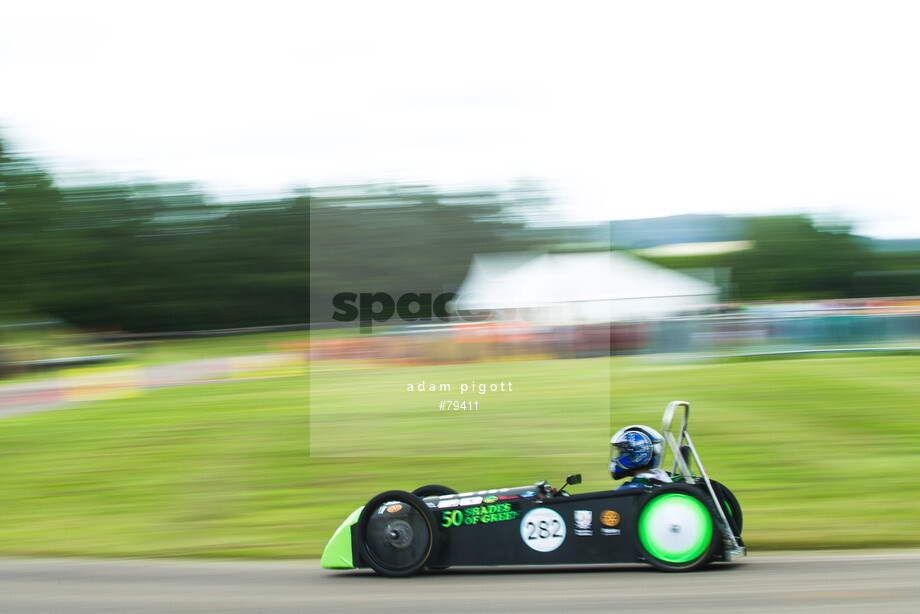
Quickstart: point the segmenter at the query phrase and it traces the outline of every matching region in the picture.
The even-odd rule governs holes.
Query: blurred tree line
[[[598,228],[555,228],[545,222],[553,215],[548,197],[537,185],[523,183],[507,191],[440,191],[428,186],[359,185],[303,191],[287,198],[216,204],[190,184],[152,183],[145,184],[87,183],[60,187],[41,166],[9,150],[0,140],[0,318],[54,317],[80,328],[144,332],[192,330],[294,324],[330,321],[333,295],[340,292],[439,293],[457,290],[475,253],[549,249],[573,250],[604,249],[611,234]],[[753,241],[752,249],[720,255],[651,259],[676,269],[713,267],[731,270],[732,300],[745,301],[920,295],[917,252],[880,253],[845,227],[819,227],[804,215],[744,219],[746,236]],[[528,223],[541,218],[543,227]]]
[[[5,265],[0,273],[0,307],[4,312],[55,317],[81,328],[139,331],[164,331],[304,322],[308,280],[308,261],[305,231],[308,211],[306,198],[293,198],[280,202],[245,203],[238,206],[212,205],[191,186],[179,184],[54,186],[47,172],[3,149],[0,155],[0,254]]]
[[[341,291],[402,293],[451,290],[461,283],[474,252],[524,249],[542,240],[544,231],[529,232],[515,207],[539,204],[542,198],[535,188],[525,186],[509,192],[439,192],[427,186],[357,186],[300,193],[290,198],[214,204],[190,184],[98,184],[57,186],[42,167],[8,150],[0,140],[0,304],[0,315],[55,317],[80,328],[145,332],[194,330],[307,323],[310,319],[308,296],[325,297]],[[316,321],[329,321],[328,300],[318,316]]]
[[[713,268],[731,271],[731,300],[743,302],[911,296],[920,295],[920,253],[914,250],[894,251],[881,251],[876,242],[853,234],[850,226],[843,224],[820,225],[804,215],[739,218],[744,238],[751,242],[751,248],[720,254],[647,258],[657,264],[676,269],[702,269]]]

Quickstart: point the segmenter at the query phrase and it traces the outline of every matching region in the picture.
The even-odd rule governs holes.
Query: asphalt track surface
[[[268,562],[109,561],[62,559],[0,559],[0,610],[3,614],[36,613],[220,613],[391,612],[410,613],[455,612],[616,612],[732,613],[860,612],[915,613],[920,611],[920,552],[876,554],[770,555],[749,557],[737,563],[713,566],[701,572],[674,574],[658,572],[642,565],[568,568],[526,568],[454,569],[402,579],[381,578],[366,570],[339,572],[320,569],[318,561]]]

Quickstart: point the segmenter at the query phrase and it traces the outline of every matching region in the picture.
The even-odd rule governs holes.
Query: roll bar
[[[674,458],[671,473],[674,474],[679,467],[681,478],[688,483],[695,483],[689,465],[689,461],[682,448],[684,440],[689,449],[693,451],[694,459],[703,475],[705,474],[687,433],[687,428],[689,416],[689,403],[682,401],[673,401],[666,407],[662,421],[662,434],[668,447]],[[678,409],[683,409],[682,422],[678,437],[674,436],[672,429],[674,417]]]
[[[663,415],[661,432],[670,451],[674,457],[671,474],[676,475],[678,468],[681,481],[694,485],[696,481],[690,468],[690,457],[695,464],[718,513],[717,521],[726,539],[726,555],[727,559],[745,555],[745,550],[738,542],[731,529],[726,516],[698,454],[687,431],[690,407],[688,402],[682,401],[672,401],[666,408]],[[683,409],[682,418],[679,434],[675,437],[672,428],[675,424],[674,419],[679,409]]]

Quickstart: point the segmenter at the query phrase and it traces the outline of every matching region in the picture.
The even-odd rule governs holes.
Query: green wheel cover
[[[640,540],[649,554],[664,562],[677,564],[691,562],[705,552],[712,538],[712,521],[709,511],[701,501],[692,496],[678,493],[672,493],[653,498],[640,514],[638,526]]]

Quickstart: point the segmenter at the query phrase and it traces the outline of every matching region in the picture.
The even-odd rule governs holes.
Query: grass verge
[[[566,473],[582,472],[585,482],[574,493],[611,488],[606,459],[610,428],[597,427],[601,407],[614,427],[637,422],[657,426],[666,403],[677,398],[691,402],[690,431],[709,473],[735,491],[745,512],[745,539],[751,549],[847,548],[920,545],[915,509],[920,493],[910,469],[920,458],[920,421],[912,404],[918,395],[920,358],[909,356],[860,356],[753,362],[669,363],[623,358],[454,366],[387,367],[314,365],[313,406],[305,377],[287,377],[149,390],[139,396],[78,405],[68,409],[0,421],[0,553],[11,555],[119,556],[183,556],[257,558],[315,557],[346,515],[378,492],[442,482],[461,491],[528,484],[545,478],[557,484]],[[517,379],[522,395],[495,403],[523,419],[501,426],[471,423],[456,436],[513,448],[513,455],[480,449],[435,450],[430,424],[411,411],[402,417],[399,436],[384,429],[366,431],[335,443],[362,452],[310,455],[310,429],[321,419],[333,419],[335,409],[347,408],[353,425],[375,420],[375,408],[405,406],[408,392],[396,384],[434,378],[456,381],[473,378]],[[565,410],[542,420],[538,409],[567,399]],[[354,404],[366,394],[374,394],[375,404]],[[588,422],[593,429],[572,428]]]

